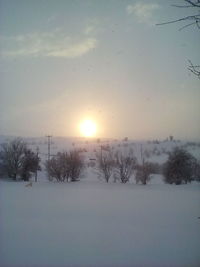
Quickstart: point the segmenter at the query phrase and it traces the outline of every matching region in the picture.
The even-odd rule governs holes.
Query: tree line
[[[163,166],[145,160],[141,152],[141,163],[139,163],[134,155],[133,149],[128,152],[121,151],[103,150],[96,152],[96,163],[93,167],[98,176],[99,177],[108,183],[112,180],[115,182],[119,181],[124,184],[130,181],[130,177],[134,175],[136,183],[140,183],[146,185],[150,180],[153,174],[163,174],[165,183],[178,185],[184,183],[188,183],[195,180],[200,182],[200,162],[187,151],[184,148],[176,147],[169,154],[168,159]],[[15,139],[7,143],[2,144],[0,154],[0,177],[7,177],[15,181],[21,180],[28,181],[35,175],[41,170],[41,160],[38,153],[32,151],[22,139]],[[55,180],[59,182],[72,182],[79,181],[83,175],[86,164],[81,152],[78,150],[72,150],[67,152],[59,152],[50,159],[45,162],[45,169],[49,180],[51,181]]]

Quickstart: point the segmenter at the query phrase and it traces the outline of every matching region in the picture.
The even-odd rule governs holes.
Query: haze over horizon
[[[163,26],[155,26],[155,24],[182,17],[191,13],[192,10],[177,8],[170,5],[181,1],[149,0],[151,1],[123,0],[65,0],[19,1],[0,0],[0,135],[31,136],[43,136],[48,133],[57,136],[82,136],[79,125],[88,118],[95,122],[97,128],[95,137],[118,138],[128,137],[132,139],[164,139],[172,134],[176,139],[200,139],[200,81],[187,70],[188,60],[192,61],[195,65],[200,63],[199,43],[200,37],[197,27],[191,27],[178,31],[182,24],[174,24]]]

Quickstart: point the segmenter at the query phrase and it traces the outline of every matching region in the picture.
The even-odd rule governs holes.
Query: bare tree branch
[[[171,6],[179,8],[189,8],[194,6],[188,5],[171,5]]]
[[[191,0],[185,0],[185,2],[189,3],[191,6],[196,7],[200,7],[200,1],[198,0],[197,1]]]
[[[189,70],[194,74],[200,79],[200,65],[193,65],[193,63],[189,60],[188,60],[190,64],[188,67],[188,71]]]
[[[179,31],[180,31],[194,24],[196,24],[196,22],[191,22],[193,23],[190,23],[180,28],[179,27]]]
[[[180,31],[193,25],[196,25],[197,28],[200,29],[200,0],[184,0],[185,4],[183,5],[171,5],[177,8],[189,8],[191,7],[196,8],[198,9],[198,13],[193,15],[186,16],[181,18],[165,22],[156,24],[157,26],[164,25],[181,22],[188,22],[188,23],[182,26],[179,30]],[[198,77],[199,79],[200,77],[200,65],[193,65],[191,61],[189,61],[190,65],[188,66],[188,70]]]
[[[195,24],[196,22],[200,22],[200,14],[198,14],[196,15],[188,16],[178,19],[166,22],[156,24],[157,26],[169,24],[178,22],[182,21],[191,20],[195,20]]]
[[[184,8],[196,7],[200,7],[200,1],[195,1],[197,2],[193,1],[190,1],[186,0],[184,1],[190,5],[172,5],[173,7]]]

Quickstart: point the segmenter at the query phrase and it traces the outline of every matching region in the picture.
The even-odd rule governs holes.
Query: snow
[[[134,177],[130,178],[130,183],[124,184],[111,182],[107,184],[104,180],[99,180],[93,168],[89,167],[85,171],[84,176],[80,182],[68,183],[48,182],[44,169],[38,173],[38,183],[33,182],[33,187],[25,187],[26,183],[22,182],[14,182],[7,180],[0,180],[0,266],[37,267],[46,266],[51,267],[78,266],[139,266],[161,267],[166,266],[187,267],[200,266],[200,255],[199,251],[200,243],[200,183],[194,182],[190,184],[177,186],[164,184],[161,175],[154,175],[147,186],[135,184]],[[141,161],[141,148],[147,156],[146,160],[163,164],[167,160],[168,152],[178,145],[184,147],[198,159],[200,159],[200,147],[199,143],[194,144],[186,142],[171,142],[167,141],[158,143],[153,142],[119,141],[109,139],[101,140],[101,144],[93,140],[88,141],[83,138],[70,138],[52,137],[51,153],[77,148],[83,149],[88,152],[83,152],[86,160],[94,157],[95,151],[99,150],[101,145],[108,145],[115,150],[119,149],[124,151],[132,149],[139,162]],[[43,165],[47,157],[47,144],[45,138],[29,138],[25,140],[30,148],[35,152],[38,145]],[[0,136],[0,143],[13,139],[13,137]]]
[[[31,187],[25,187],[25,182],[0,182],[0,266],[200,266],[200,260],[199,248],[200,244],[200,212],[199,208],[200,200],[200,184],[181,185],[151,184],[146,186],[130,184],[111,183],[107,184],[99,181],[90,181],[84,180],[76,183],[37,182]]]

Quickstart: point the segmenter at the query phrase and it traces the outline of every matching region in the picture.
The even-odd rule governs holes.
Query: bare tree
[[[66,152],[60,153],[62,152],[58,152],[57,155],[53,156],[51,159],[47,160],[46,165],[46,170],[51,181],[54,177],[57,181],[62,181],[63,183],[66,179],[68,183],[70,173],[69,154]]]
[[[97,169],[101,177],[102,176],[104,178],[107,183],[108,183],[111,176],[112,176],[114,164],[113,153],[110,151],[102,151],[101,149],[101,152],[96,154],[97,162]]]
[[[190,9],[190,13],[194,8],[195,12],[196,13],[185,16],[184,16],[180,18],[162,23],[156,24],[157,25],[164,25],[174,23],[179,23],[185,24],[179,28],[179,30],[183,30],[184,29],[192,26],[196,26],[199,31],[200,29],[200,0],[184,0],[180,2],[184,2],[183,4],[177,5],[171,5],[178,8]],[[194,65],[189,59],[189,63],[188,70],[190,71],[200,79],[200,65]]]
[[[122,183],[127,183],[129,180],[135,169],[137,160],[136,159],[134,156],[132,151],[129,151],[128,155],[124,155],[121,150],[120,152],[118,151],[115,155],[115,177],[116,179],[120,179]]]
[[[8,143],[2,144],[2,149],[0,153],[1,168],[3,173],[14,180],[16,180],[20,177],[24,180],[28,181],[31,176],[31,174],[36,172],[36,171],[40,169],[39,162],[40,160],[37,154],[36,154],[29,149],[27,149],[27,145],[26,144],[22,139],[18,138],[17,138]]]
[[[143,152],[143,148],[141,143],[141,148],[140,152],[141,156],[141,164],[137,164],[136,167],[136,173],[135,177],[136,183],[142,182],[141,183],[145,186],[150,179],[151,177],[151,175],[156,168],[154,167],[156,167],[153,163],[147,162],[145,160],[145,154],[147,154]]]
[[[48,178],[51,182],[54,178],[58,181],[61,181],[61,171],[58,160],[56,157],[57,156],[53,156],[52,158],[46,161],[45,165],[47,174],[48,174]]]
[[[58,152],[57,155],[56,155],[46,162],[46,170],[51,181],[54,177],[57,181],[61,181],[62,182],[66,181],[68,182],[70,178],[72,182],[73,181],[77,181],[79,179],[83,169],[84,165],[83,160],[80,156],[79,152],[75,150],[73,151],[68,152],[70,153],[64,152]]]
[[[78,181],[82,173],[84,166],[83,158],[81,157],[79,152],[75,150],[71,151],[70,150],[69,157],[70,174],[71,181],[73,182]]]
[[[24,151],[26,147],[26,145],[22,140],[18,138],[8,143],[1,144],[2,150],[0,154],[1,164],[3,170],[8,176],[14,180],[17,180],[17,177],[20,173]]]
[[[32,174],[38,172],[36,171],[41,170],[41,168],[39,164],[40,160],[37,153],[35,153],[29,149],[25,149],[24,152],[23,159],[22,157],[22,162],[21,166],[20,173],[21,178],[25,181],[29,181],[30,178]]]
[[[151,175],[153,172],[153,165],[149,162],[143,162],[143,164],[141,165],[137,165],[136,169],[137,169],[135,177],[136,181],[136,183],[142,182],[141,183],[144,185],[146,185],[149,180],[150,182]]]

